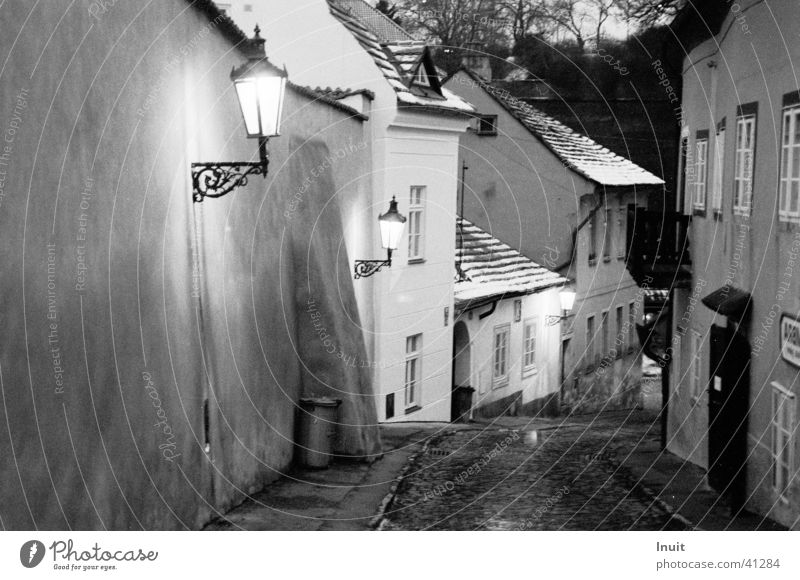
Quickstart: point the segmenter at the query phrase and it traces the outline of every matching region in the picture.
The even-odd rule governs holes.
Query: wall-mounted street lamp
[[[387,259],[382,261],[374,260],[357,260],[355,263],[355,280],[364,277],[368,277],[379,271],[384,266],[391,267],[391,260],[392,252],[397,249],[403,232],[405,223],[407,218],[398,212],[396,200],[394,196],[390,202],[389,210],[378,218],[380,229],[382,245],[387,251]]]
[[[546,323],[551,326],[557,325],[563,320],[568,318],[573,308],[576,294],[573,290],[567,289],[563,289],[559,294],[562,313],[560,316],[554,315],[550,315],[546,316]]]
[[[286,85],[288,75],[285,70],[278,69],[267,60],[264,45],[265,41],[260,36],[260,29],[256,26],[254,36],[250,41],[251,53],[247,63],[231,71],[231,79],[234,84],[241,109],[248,138],[258,139],[259,147],[259,161],[255,162],[203,163],[192,163],[193,201],[199,204],[206,198],[219,198],[246,184],[249,175],[261,175],[266,178],[269,161],[267,151],[268,138],[280,135],[280,125]]]

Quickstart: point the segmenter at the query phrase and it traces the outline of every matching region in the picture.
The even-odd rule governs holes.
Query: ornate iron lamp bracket
[[[385,266],[391,266],[391,259],[381,261],[379,260],[355,260],[355,273],[354,278],[357,279],[371,276],[380,270]]]
[[[256,162],[235,162],[223,163],[219,162],[197,163],[191,163],[193,195],[193,202],[198,203],[203,202],[205,198],[221,198],[238,187],[247,185],[249,175],[261,175],[266,179],[268,173],[269,159],[266,151],[267,141],[264,137],[259,142],[259,150],[260,160]]]
[[[568,316],[561,315],[563,316],[553,315],[547,315],[545,319],[548,326],[554,326],[558,324],[563,320],[567,319]]]

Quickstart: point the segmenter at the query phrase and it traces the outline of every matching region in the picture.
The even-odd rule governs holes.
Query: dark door
[[[749,405],[749,384],[750,346],[744,337],[726,328],[711,326],[711,345],[709,393],[709,424],[708,441],[709,463],[709,482],[712,487],[727,497],[737,507],[741,507],[745,498],[746,461],[747,453],[747,421]]]

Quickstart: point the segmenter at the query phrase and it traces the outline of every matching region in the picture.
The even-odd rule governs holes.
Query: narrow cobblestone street
[[[682,525],[641,490],[617,459],[625,456],[641,439],[659,437],[652,414],[634,412],[602,417],[569,418],[543,427],[534,428],[518,417],[513,428],[505,428],[495,423],[480,426],[473,430],[446,432],[435,438],[417,458],[387,513],[383,529],[490,530],[640,530],[684,529]]]

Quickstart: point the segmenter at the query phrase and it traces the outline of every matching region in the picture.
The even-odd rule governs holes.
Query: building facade
[[[355,281],[359,312],[368,345],[368,356],[353,363],[371,370],[379,392],[375,402],[380,421],[450,420],[454,253],[456,202],[459,180],[458,153],[459,139],[467,127],[472,107],[442,87],[428,48],[362,0],[278,0],[246,3],[237,0],[228,2],[231,16],[245,28],[260,24],[267,39],[267,54],[302,84],[325,88],[326,93],[356,106],[370,117],[370,201],[347,223],[344,234],[347,246],[367,244],[370,248],[353,259],[382,259],[376,216],[386,211],[393,196],[397,199],[400,212],[408,217],[403,242],[392,258],[392,265],[371,277]],[[302,42],[298,29],[313,34],[314,43]],[[420,360],[419,365],[411,365],[408,360]]]
[[[691,49],[686,56],[683,95],[684,120],[681,212],[692,216],[691,239],[693,269],[691,283],[674,291],[673,336],[668,352],[672,363],[669,409],[668,449],[707,469],[709,484],[730,496],[732,502],[797,529],[800,512],[797,422],[798,407],[800,284],[797,277],[800,242],[800,101],[796,81],[800,42],[793,29],[798,7],[791,0],[778,0],[767,3],[749,1],[736,4],[710,2],[703,22],[695,12],[683,11],[672,26],[689,37]],[[780,31],[786,42],[775,41]]]
[[[458,276],[455,286],[455,316],[453,358],[453,382],[454,394],[459,389],[472,388],[472,416],[492,417],[506,414],[555,415],[559,413],[561,364],[560,341],[561,302],[559,292],[566,289],[567,279],[537,264],[467,220],[458,219],[456,261]],[[454,419],[464,410],[452,413]],[[454,396],[454,407],[458,401],[458,396]]]
[[[465,167],[463,216],[540,264],[569,278],[577,295],[572,316],[561,323],[561,405],[567,410],[593,410],[633,406],[638,402],[641,359],[635,327],[642,313],[643,293],[626,270],[628,215],[629,206],[645,206],[650,195],[657,195],[664,181],[576,132],[467,69],[461,69],[444,84],[476,107],[476,114],[472,126],[462,139],[461,162]]]

